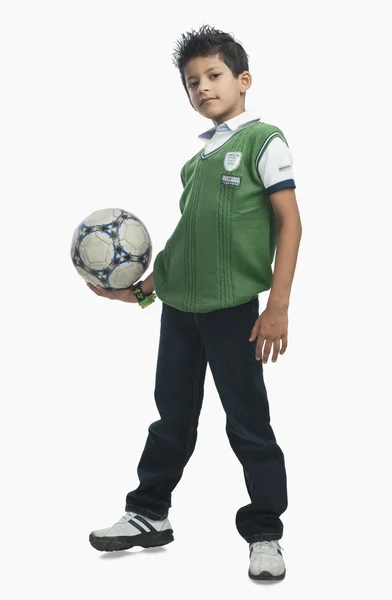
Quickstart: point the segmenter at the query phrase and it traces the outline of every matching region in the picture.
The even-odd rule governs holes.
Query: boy
[[[200,30],[183,35],[174,60],[192,108],[213,121],[214,127],[199,136],[207,145],[187,162],[180,171],[184,188],[180,201],[181,218],[165,247],[156,257],[152,274],[131,289],[112,291],[88,285],[94,292],[103,297],[148,305],[157,295],[162,301],[161,329],[156,376],[155,399],[161,418],[150,425],[148,438],[138,466],[139,487],[126,496],[125,516],[109,528],[91,532],[90,543],[100,551],[122,550],[138,545],[144,547],[163,545],[173,541],[173,532],[168,517],[172,494],[195,447],[207,362],[210,368],[227,417],[226,431],[231,445],[242,466],[251,503],[239,509],[235,518],[238,532],[249,544],[250,564],[248,574],[253,579],[284,579],[286,570],[279,541],[283,534],[283,525],[279,517],[287,509],[287,487],[284,456],[271,429],[268,400],[264,383],[262,362],[266,363],[272,349],[272,363],[287,349],[288,304],[302,230],[294,189],[291,153],[282,131],[275,126],[260,122],[260,117],[244,109],[245,95],[252,82],[245,50],[228,34],[204,25]],[[265,311],[259,316],[258,293],[269,289],[270,293]],[[271,267],[276,249],[274,275]]]

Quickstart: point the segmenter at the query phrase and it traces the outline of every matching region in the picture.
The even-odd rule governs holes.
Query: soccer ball
[[[77,227],[73,235],[71,246],[71,258],[77,271],[85,281],[110,289],[120,289],[129,287],[139,280],[150,264],[152,252],[152,244],[150,236],[145,226],[133,213],[120,209],[104,209],[92,213]]]

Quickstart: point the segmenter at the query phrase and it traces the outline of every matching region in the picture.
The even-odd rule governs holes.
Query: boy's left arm
[[[266,308],[256,321],[251,333],[250,342],[258,337],[256,348],[256,357],[258,361],[263,353],[263,363],[267,363],[272,346],[273,348],[272,362],[276,362],[279,353],[283,354],[287,347],[288,312],[289,300],[297,259],[300,241],[302,233],[302,227],[294,188],[288,188],[270,195],[271,203],[279,225],[279,232],[275,260],[273,280]],[[264,351],[262,350],[265,342]]]

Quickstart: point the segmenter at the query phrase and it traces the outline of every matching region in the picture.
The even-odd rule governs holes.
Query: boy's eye
[[[192,82],[189,86],[190,88],[194,87],[192,86],[198,82]],[[220,74],[212,74],[212,77],[216,77],[220,76]]]

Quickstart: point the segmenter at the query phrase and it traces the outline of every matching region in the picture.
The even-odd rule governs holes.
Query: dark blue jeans
[[[139,487],[127,494],[125,510],[137,512],[152,519],[163,519],[168,516],[172,492],[181,479],[184,469],[195,448],[200,410],[202,405],[207,360],[226,415],[226,430],[230,445],[242,465],[246,484],[251,503],[238,509],[236,516],[236,526],[239,533],[247,542],[280,539],[283,534],[283,524],[279,517],[287,508],[287,487],[284,455],[277,443],[271,426],[268,400],[263,377],[263,363],[256,360],[256,341],[249,342],[250,333],[259,314],[259,301],[256,297],[249,302],[235,307],[204,313],[191,313],[178,310],[166,304],[162,305],[161,328],[155,386],[155,400],[161,419],[149,425],[147,441],[138,466]]]

